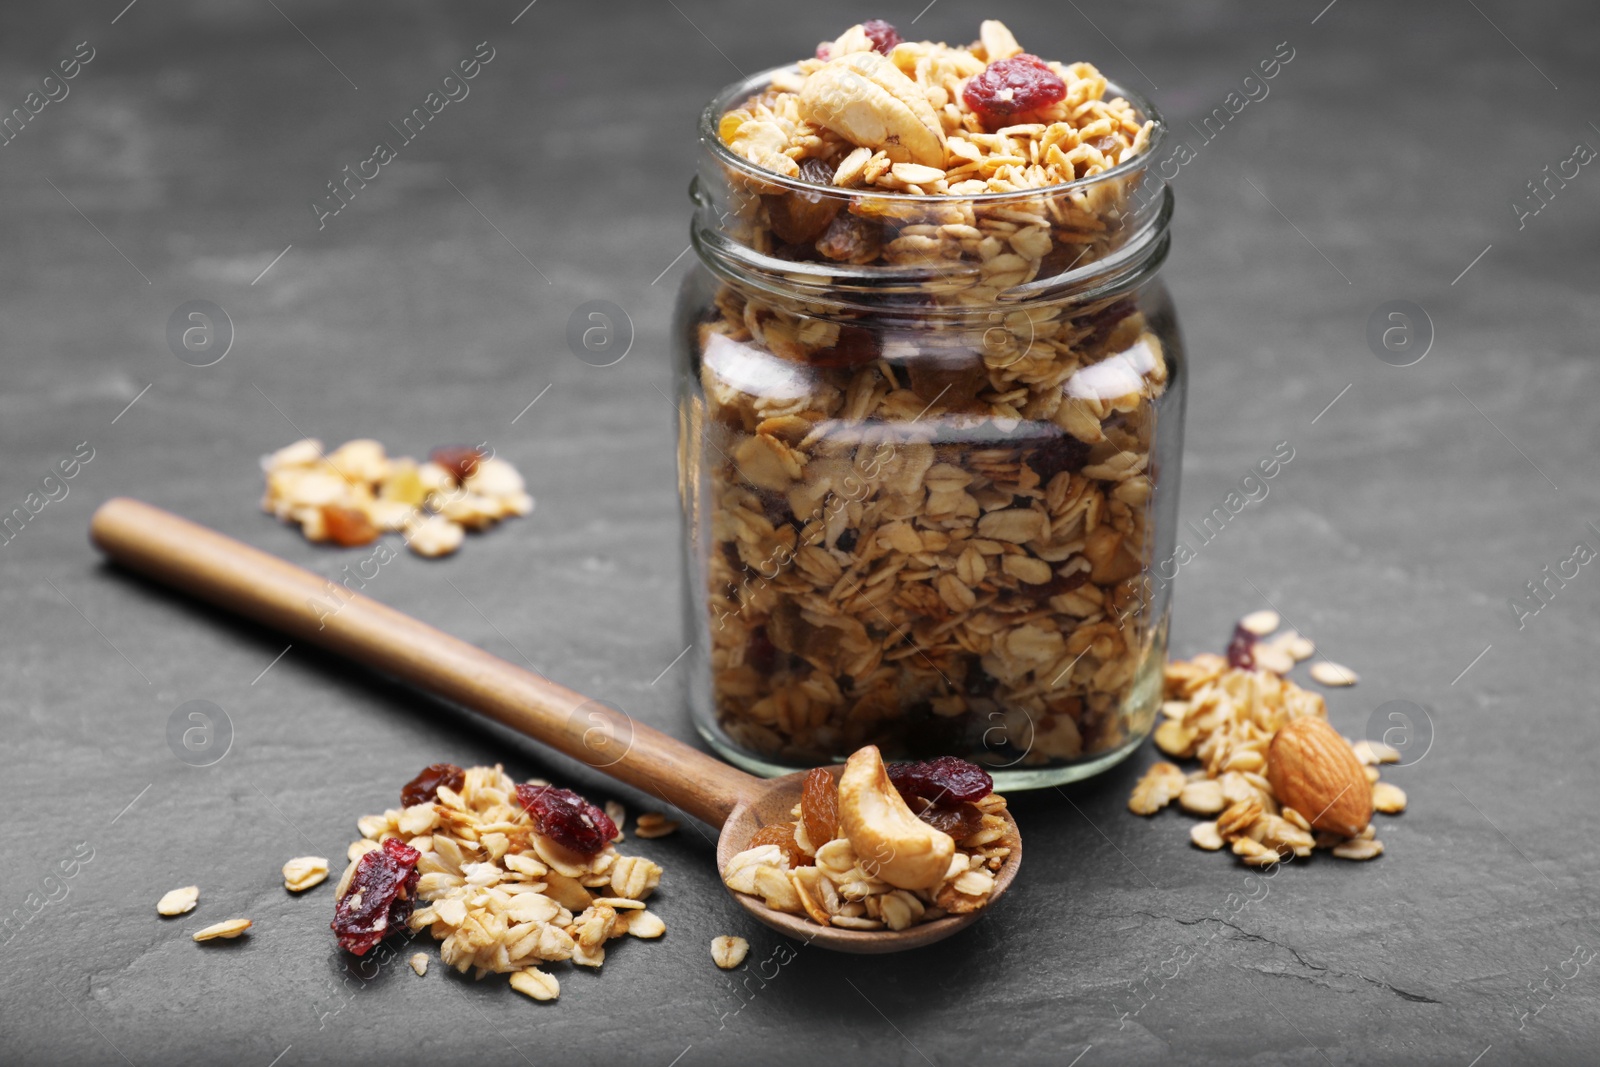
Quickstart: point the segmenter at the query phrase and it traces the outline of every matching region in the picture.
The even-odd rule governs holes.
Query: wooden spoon
[[[307,570],[153,506],[127,498],[113,498],[98,508],[91,521],[91,541],[115,562],[196,597],[399,678],[487,716],[627,784],[654,795],[721,830],[716,854],[719,873],[761,826],[792,821],[791,810],[800,798],[803,773],[765,780],[737,770],[649,726]],[[847,953],[890,953],[929,944],[956,933],[989,910],[933,920],[898,932],[845,930],[770,909],[754,897],[734,892],[734,898],[763,924],[809,944]],[[1020,839],[1012,819],[1013,852],[996,877],[989,907],[1009,888],[1021,861]]]

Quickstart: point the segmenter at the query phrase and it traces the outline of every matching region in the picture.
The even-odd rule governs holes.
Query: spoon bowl
[[[127,568],[206,601],[410,683],[491,718],[624,783],[661,799],[721,830],[717,851],[718,875],[761,826],[790,820],[789,812],[799,800],[804,774],[793,774],[771,780],[757,778],[602,704],[291,563],[150,505],[126,498],[113,498],[94,512],[90,539],[109,558]],[[984,908],[895,931],[846,930],[775,911],[752,897],[735,894],[741,905],[765,925],[806,943],[848,953],[888,953],[917,947],[947,937],[983,916],[1008,887],[1021,861],[1020,835],[1013,834],[1015,845]]]
[[[1002,816],[1010,823],[1014,845],[1002,868],[995,873],[995,884],[986,906],[964,915],[952,915],[908,927],[905,931],[855,930],[823,926],[802,915],[796,915],[769,908],[757,897],[729,890],[735,900],[758,921],[779,932],[807,944],[851,954],[887,954],[927,945],[945,939],[974,923],[993,907],[1013,881],[1021,862],[1021,839],[1009,810]],[[717,844],[717,867],[720,874],[735,855],[746,849],[752,836],[764,826],[793,822],[792,808],[799,803],[806,773],[800,772],[769,780],[757,779],[751,795],[733,809],[724,823]],[[842,764],[827,768],[837,777],[842,771]]]

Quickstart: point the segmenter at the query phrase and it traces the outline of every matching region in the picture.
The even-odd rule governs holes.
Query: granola
[[[1099,261],[1141,237],[1143,168],[1117,169],[1144,156],[1156,128],[1086,63],[1046,63],[1026,56],[1003,24],[984,22],[979,41],[963,47],[899,40],[890,27],[855,26],[721,116],[716,136],[741,162],[720,163],[730,197],[716,223],[722,234],[749,253],[832,272],[870,268],[917,290],[840,298],[838,289],[802,300],[723,277],[695,334],[693,359],[698,388],[684,427],[699,455],[696,510],[705,512],[711,694],[719,727],[742,749],[795,764],[818,763],[875,742],[893,757],[952,751],[997,768],[1071,763],[1134,744],[1153,720],[1164,631],[1144,575],[1155,555],[1156,423],[1170,372],[1159,298],[1125,287],[1109,297],[1004,302],[1002,293]],[[997,118],[972,102],[971,83],[996,63],[1022,60],[1061,87],[1059,99]]]
[[[951,915],[967,914],[987,905],[996,877],[1015,847],[1005,799],[991,791],[975,801],[941,804],[902,794],[891,783],[877,750],[869,746],[853,755],[838,785],[826,769],[813,770],[803,800],[790,812],[795,822],[762,828],[747,849],[731,857],[723,872],[724,883],[734,891],[758,897],[772,909],[806,917],[821,925],[856,930],[901,929]],[[810,806],[823,797],[823,781],[838,794],[835,826],[827,840],[815,844],[807,827],[817,823]],[[853,792],[852,773],[860,771],[855,789],[869,792],[867,802]],[[941,825],[960,834],[954,839]]]
[[[212,940],[237,938],[249,930],[252,925],[252,920],[245,918],[240,918],[225,921],[205,927],[195,932],[192,936],[193,941],[204,943]]]
[[[421,853],[416,862],[418,907],[406,922],[412,932],[427,930],[439,943],[440,961],[460,972],[509,974],[512,987],[539,1001],[558,997],[559,981],[540,967],[561,960],[598,969],[605,959],[607,943],[629,933],[644,940],[660,937],[666,926],[645,905],[659,883],[663,868],[646,858],[620,855],[609,842],[592,854],[579,853],[540,833],[518,796],[518,784],[498,766],[465,768],[459,790],[439,783],[432,799],[357,820],[362,839],[350,847],[351,862],[335,895],[345,897],[361,857],[393,838]],[[536,779],[524,787],[549,787]]]
[[[195,886],[188,886],[169,891],[160,898],[157,904],[158,914],[169,917],[185,914],[195,908],[199,895],[199,888]]]
[[[457,551],[468,529],[480,530],[508,517],[528,515],[535,505],[515,467],[482,448],[440,448],[422,464],[409,457],[389,457],[380,443],[369,439],[352,440],[327,454],[318,440],[307,437],[260,459],[266,482],[261,509],[298,526],[308,540],[352,547],[374,543],[387,531],[401,531],[412,551],[433,558]]]
[[[1315,653],[1313,644],[1292,630],[1273,636],[1282,621],[1275,612],[1257,612],[1239,621],[1229,658],[1208,653],[1166,665],[1162,724],[1155,730],[1155,746],[1173,759],[1198,760],[1202,766],[1187,773],[1170,762],[1158,761],[1136,782],[1127,806],[1135,814],[1152,815],[1174,800],[1189,814],[1214,817],[1190,827],[1190,842],[1210,852],[1227,847],[1246,864],[1264,868],[1324,848],[1340,859],[1365,860],[1381,855],[1383,847],[1370,824],[1353,836],[1312,828],[1322,812],[1301,812],[1283,804],[1267,774],[1269,750],[1276,734],[1290,721],[1305,715],[1326,721],[1324,697],[1301,688],[1282,674]],[[1382,742],[1345,740],[1370,786],[1373,810],[1398,815],[1407,806],[1404,790],[1378,780],[1377,764],[1398,762],[1399,752]]]

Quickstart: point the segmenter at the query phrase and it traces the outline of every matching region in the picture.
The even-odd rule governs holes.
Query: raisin
[[[917,354],[905,364],[911,390],[930,405],[936,402],[947,408],[958,408],[971,404],[982,390],[990,386],[988,371],[979,353],[968,349],[958,349],[936,344],[921,345]]]
[[[797,824],[790,822],[761,827],[751,838],[747,848],[754,848],[764,845],[776,845],[783,849],[791,867],[806,866],[809,858],[801,850],[793,835]]]
[[[879,257],[881,249],[881,226],[877,223],[848,212],[841,212],[834,216],[823,235],[816,242],[815,247],[818,252],[829,260],[859,264],[869,264]]]
[[[795,193],[764,197],[772,232],[785,242],[797,245],[809,244],[818,240],[825,232],[843,205],[838,198],[821,193]],[[808,158],[800,164],[800,176],[803,181],[822,186],[832,186],[833,168],[820,159]]]
[[[1064,99],[1066,92],[1065,82],[1039,57],[1025,53],[989,64],[982,72],[968,80],[962,92],[964,102],[990,125],[1004,125],[1003,120],[1022,112],[1032,111]]]
[[[457,481],[463,481],[475,471],[479,462],[485,457],[482,452],[472,446],[441,446],[431,451],[430,460],[450,472]]]
[[[1237,626],[1229,643],[1226,654],[1229,665],[1237,669],[1252,670],[1256,667],[1254,652],[1256,636],[1241,626]]]
[[[563,847],[585,856],[593,856],[604,850],[617,834],[616,825],[604,811],[573,791],[550,786],[519,784],[516,789],[518,800],[532,818],[537,832],[550,838]]]
[[[964,690],[967,695],[975,697],[991,697],[1000,682],[986,671],[982,666],[980,657],[974,656],[970,660],[967,674],[964,683]]]
[[[1037,599],[1045,600],[1057,595],[1073,590],[1089,581],[1090,571],[1079,569],[1066,575],[1054,574],[1050,581],[1041,585],[1030,587]]]
[[[892,51],[902,40],[895,27],[883,19],[872,19],[862,23],[862,28],[868,38],[873,42],[874,50],[885,55]]]
[[[814,184],[831,187],[835,171],[835,167],[819,157],[808,157],[799,164],[800,177],[802,181]]]
[[[759,498],[761,502],[763,514],[775,529],[787,525],[797,525],[796,519],[791,510],[786,496],[782,494],[763,490],[759,492]]]
[[[856,547],[859,535],[855,529],[847,528],[840,533],[836,539],[835,543],[838,549],[846,553],[853,553]]]
[[[360,858],[345,894],[339,898],[332,926],[342,947],[358,956],[364,955],[390,932],[404,927],[413,910],[419,874],[415,867],[422,854],[397,838],[384,840],[381,847],[363,854]]]
[[[1099,347],[1122,321],[1137,309],[1136,301],[1132,298],[1122,298],[1102,307],[1077,321],[1090,327],[1090,332],[1078,343],[1083,350],[1092,350]]]
[[[1090,448],[1087,444],[1064,432],[1028,449],[1023,461],[1038,474],[1042,483],[1048,484],[1055,475],[1064,471],[1075,472],[1081,470],[1089,458]]]
[[[917,813],[919,818],[929,825],[947,834],[958,842],[970,836],[982,827],[982,812],[972,803],[962,803],[955,807],[943,807],[924,801],[925,806]]]
[[[354,547],[369,544],[378,538],[380,531],[374,526],[365,513],[357,509],[333,505],[323,505],[321,512],[328,540],[342,547]]]
[[[972,803],[993,792],[993,781],[990,775],[980,767],[958,757],[942,756],[931,760],[912,763],[894,763],[887,766],[889,777],[903,797],[919,797],[945,807],[954,807],[963,802]]]
[[[403,787],[401,793],[401,804],[407,807],[436,799],[438,787],[444,786],[458,792],[464,784],[464,769],[451,763],[436,763],[424,768],[420,773]]]
[[[815,850],[836,837],[838,828],[838,786],[836,778],[825,768],[815,768],[808,772],[804,782],[801,800],[801,815],[805,826],[807,838]]]
[[[931,758],[943,753],[968,750],[971,746],[970,729],[971,719],[966,716],[942,716],[934,713],[931,702],[924,700],[907,707],[904,726],[901,732],[905,754],[912,758]]]
[[[751,632],[747,645],[745,656],[745,662],[762,675],[771,675],[776,665],[778,650],[768,635],[765,625],[755,627]]]
[[[811,351],[807,357],[808,362],[814,366],[829,368],[850,368],[870,363],[879,358],[881,351],[877,334],[868,328],[846,325],[841,327],[833,347]]]

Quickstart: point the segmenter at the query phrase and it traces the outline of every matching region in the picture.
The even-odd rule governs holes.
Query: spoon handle
[[[653,794],[718,828],[737,804],[754,795],[759,780],[634,719],[325,578],[205,527],[134,499],[112,498],[98,509],[91,520],[91,541],[116,563],[208,602],[401,679],[485,715],[625,783]]]

